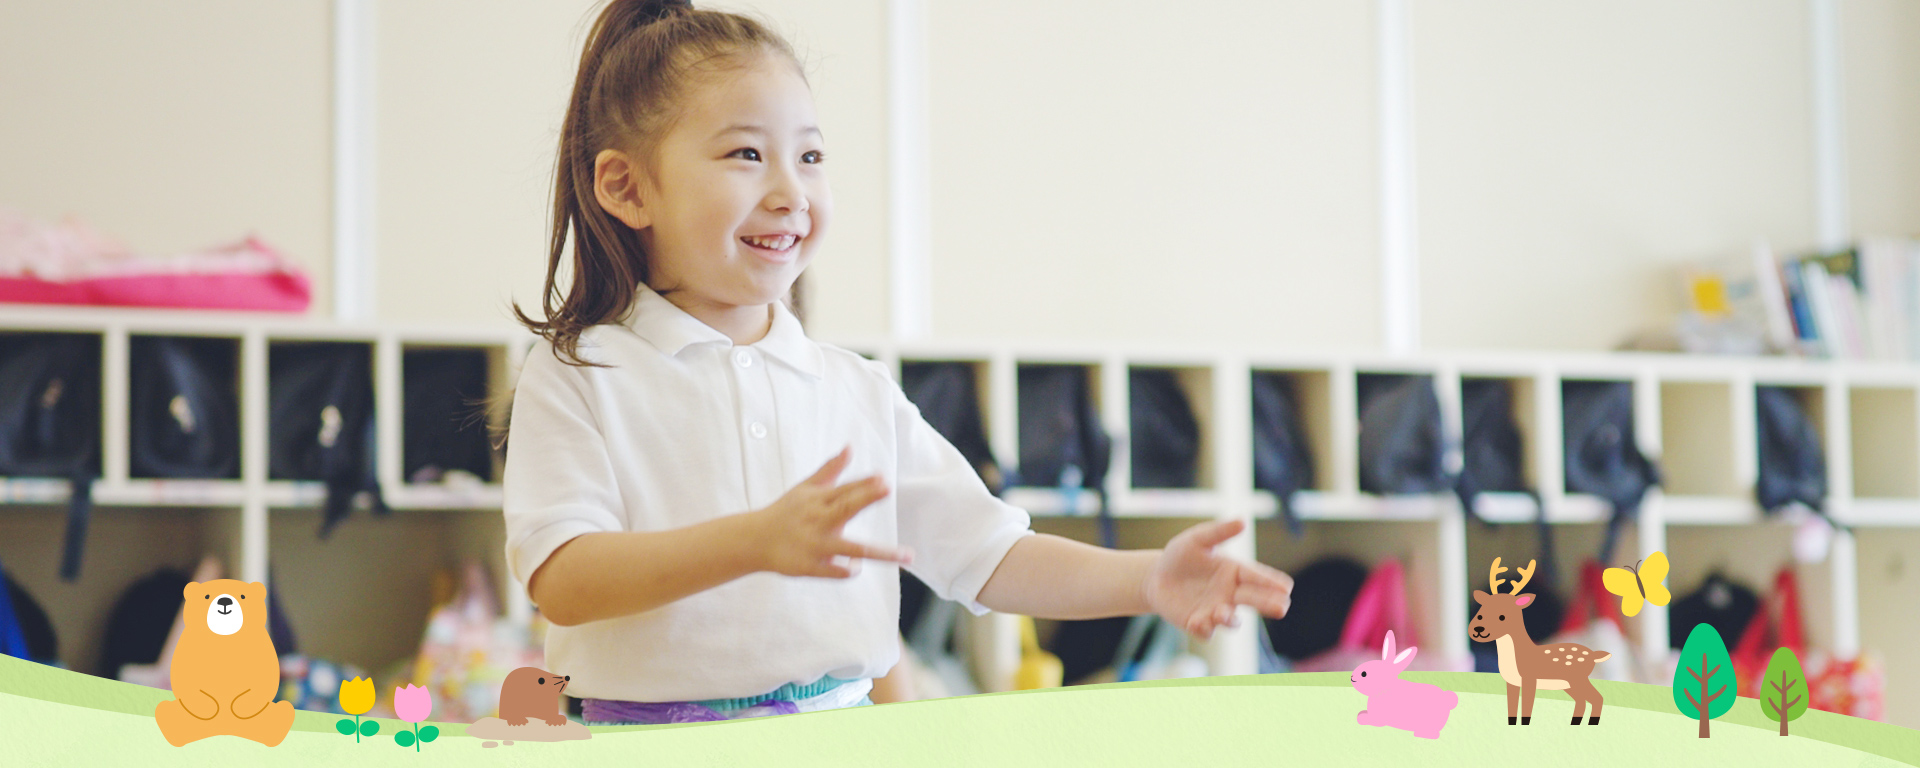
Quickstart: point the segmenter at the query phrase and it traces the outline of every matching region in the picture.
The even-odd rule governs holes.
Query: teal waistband
[[[807,684],[787,684],[769,693],[753,697],[709,700],[693,702],[720,711],[745,709],[769,701],[779,700],[793,702],[823,694],[853,680],[837,678],[829,675]]]

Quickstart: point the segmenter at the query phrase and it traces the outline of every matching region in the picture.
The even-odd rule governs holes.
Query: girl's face
[[[651,257],[651,288],[685,291],[672,296],[675,302],[713,325],[715,319],[744,323],[753,310],[764,321],[766,306],[782,297],[811,260],[830,217],[831,197],[823,166],[823,146],[808,86],[787,60],[763,55],[747,68],[712,72],[690,89],[686,111],[659,146],[657,184],[643,172],[633,172],[640,200],[632,223]]]

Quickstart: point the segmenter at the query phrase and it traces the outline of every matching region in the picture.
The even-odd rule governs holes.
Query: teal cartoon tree
[[[1710,738],[1709,721],[1724,714],[1732,708],[1735,698],[1735,676],[1728,651],[1719,633],[1710,624],[1700,623],[1690,632],[1682,650],[1672,685],[1675,703],[1681,713],[1699,719],[1699,738]]]
[[[1780,723],[1779,736],[1788,736],[1788,722],[1801,716],[1807,708],[1809,693],[1805,675],[1796,654],[1790,649],[1784,647],[1776,649],[1765,672],[1761,693],[1761,709],[1767,718]]]

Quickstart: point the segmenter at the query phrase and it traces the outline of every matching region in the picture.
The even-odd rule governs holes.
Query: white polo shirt
[[[613,369],[562,364],[544,339],[534,345],[516,384],[503,484],[507,563],[522,586],[558,546],[581,534],[603,531],[661,531],[767,507],[850,444],[850,461],[835,483],[881,474],[893,492],[854,517],[843,532],[852,541],[913,548],[912,572],[940,596],[985,614],[975,598],[1014,542],[1031,533],[1029,514],[992,496],[963,456],[925,421],[883,364],[808,338],[789,309],[776,301],[770,332],[756,344],[738,345],[643,284],[624,322],[590,327],[580,336],[580,356]],[[568,693],[577,697],[652,702],[748,697],[832,675],[841,678],[880,677],[897,662],[899,600],[897,566],[864,560],[857,576],[839,579],[755,573],[647,612],[547,631],[545,668],[572,678]]]

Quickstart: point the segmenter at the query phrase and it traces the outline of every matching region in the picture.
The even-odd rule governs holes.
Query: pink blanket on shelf
[[[310,280],[302,271],[269,245],[252,235],[235,242],[180,255],[161,257],[134,253],[121,244],[95,232],[71,216],[57,225],[27,218],[16,211],[0,207],[0,302],[77,305],[161,307],[304,312],[311,302]]]

